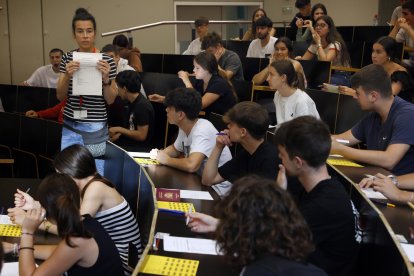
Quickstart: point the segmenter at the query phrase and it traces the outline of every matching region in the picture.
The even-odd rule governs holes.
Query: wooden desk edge
[[[133,276],[137,276],[141,271],[143,267],[144,262],[148,254],[151,249],[153,243],[155,232],[156,223],[158,215],[158,207],[156,197],[156,193],[155,186],[152,180],[149,176],[146,170],[146,168],[137,164],[141,169],[141,173],[144,173],[148,181],[150,182],[151,186],[154,205],[154,213],[152,218],[150,234],[148,240],[148,242],[145,248],[137,265],[136,265],[132,274]]]
[[[333,165],[327,163],[328,167],[329,166],[353,185],[354,187],[358,192],[372,208],[376,211],[391,237],[394,243],[398,249],[403,259],[407,269],[410,275],[414,275],[414,267],[402,247],[400,242],[396,237],[396,235],[394,231],[383,214],[377,207],[361,190],[361,189],[358,184],[355,183]]]

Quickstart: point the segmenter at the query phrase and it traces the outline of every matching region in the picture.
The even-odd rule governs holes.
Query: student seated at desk
[[[384,196],[393,201],[404,204],[408,202],[414,203],[414,192],[411,190],[414,190],[414,174],[408,174],[399,176],[395,176],[391,175],[386,176],[378,172],[374,177],[367,177],[361,180],[359,184],[362,188],[367,188],[371,187],[376,191],[381,192]]]
[[[400,62],[399,60],[395,58],[397,48],[397,44],[395,39],[387,36],[383,36],[376,40],[372,48],[372,63],[381,65],[384,68],[391,80],[392,88],[392,94],[397,95],[403,99],[410,102],[414,102],[414,82],[413,78],[404,66]],[[351,88],[344,86],[338,86],[338,92],[353,96],[355,95],[355,90]]]
[[[314,249],[311,240],[311,233],[306,223],[289,194],[275,185],[273,181],[255,176],[246,176],[235,182],[229,194],[218,203],[217,209],[218,215],[217,219],[208,215],[200,213],[189,213],[190,221],[188,225],[193,232],[214,232],[220,249],[224,255],[237,271],[241,271],[240,275],[287,275],[291,276],[308,275],[328,275],[313,265],[306,262],[307,255]]]
[[[182,71],[178,71],[178,76],[184,83],[187,88],[194,88],[202,94],[202,110],[206,112],[207,118],[209,113],[213,112],[222,115],[235,105],[237,97],[231,84],[227,79],[227,76],[221,71],[219,71],[217,61],[213,54],[206,52],[202,52],[194,57],[193,63],[194,65],[194,73],[196,80],[194,84],[190,81],[188,72]],[[150,100],[158,102],[164,102],[165,97],[158,94],[153,94],[149,96]]]
[[[138,72],[130,70],[119,72],[115,80],[120,98],[123,101],[127,102],[127,106],[124,112],[123,121],[121,126],[111,126],[109,129],[110,140],[121,147],[128,151],[149,151],[151,139],[154,131],[154,110],[152,105],[146,97],[145,97],[139,92],[141,87],[141,79]]]
[[[166,109],[168,122],[178,126],[179,130],[178,136],[174,143],[163,150],[158,151],[156,158],[161,164],[169,166],[191,173],[197,172],[201,174],[203,170],[206,159],[210,157],[215,144],[216,136],[218,132],[211,122],[197,117],[201,109],[201,98],[199,93],[193,89],[185,88],[179,88],[168,93],[164,102]],[[217,162],[221,165],[228,161],[232,158],[229,148],[225,146],[217,157]],[[225,194],[231,186],[223,180],[215,183],[225,182],[213,187],[219,195]],[[183,154],[184,158],[180,158]]]
[[[356,161],[381,167],[391,171],[396,175],[400,175],[410,173],[414,173],[414,166],[412,165],[414,161],[414,125],[412,121],[414,117],[414,105],[403,100],[397,96],[392,96],[391,82],[386,72],[382,66],[376,64],[372,64],[363,68],[358,72],[354,74],[351,80],[352,87],[356,90],[356,95],[354,96],[363,110],[372,111],[351,129],[343,133],[337,135],[333,135],[331,153],[335,154],[339,154],[345,157]],[[366,143],[367,150],[358,149],[350,147],[362,142]],[[336,139],[348,140],[350,144],[344,145],[336,142]]]
[[[307,93],[298,88],[299,81],[298,76],[291,61],[286,59],[284,60],[278,60],[273,62],[270,66],[269,71],[269,75],[267,79],[271,88],[276,90],[273,100],[276,108],[276,120],[278,125],[297,117],[305,115],[310,115],[319,119],[319,115],[314,102]]]
[[[347,47],[342,37],[337,30],[331,17],[324,15],[318,18],[315,23],[312,35],[313,40],[306,52],[302,57],[296,57],[297,59],[310,60],[316,56],[319,61],[332,61],[332,66],[345,67],[350,67],[350,59]],[[331,76],[330,84],[338,85],[349,85],[349,72],[343,71],[336,71]]]
[[[133,269],[128,266],[128,261],[129,249],[130,243],[137,256],[142,254],[142,248],[140,234],[137,222],[126,200],[117,192],[112,183],[98,174],[93,157],[89,151],[83,146],[79,145],[72,145],[58,154],[53,162],[55,171],[69,175],[75,182],[81,197],[80,214],[84,215],[87,214],[93,217],[102,224],[105,230],[113,240],[118,250],[123,263],[125,275],[130,275]],[[39,205],[30,195],[19,190],[15,195],[15,200],[16,208],[8,209],[10,218],[14,223],[21,224],[25,216],[25,212],[21,209],[29,210]],[[47,221],[39,225],[39,229],[54,233],[59,233],[54,220]],[[54,183],[57,188],[60,183]]]
[[[349,196],[341,183],[331,178],[327,170],[326,161],[329,155],[331,144],[331,138],[327,125],[321,121],[311,116],[302,116],[282,124],[276,133],[276,141],[282,162],[276,184],[286,189],[289,184],[286,178],[286,172],[291,176],[297,177],[302,185],[304,190],[297,196],[297,204],[312,232],[313,242],[317,248],[310,256],[309,261],[315,265],[323,269],[330,275],[354,275],[354,266],[358,253],[358,243],[361,239],[358,230],[358,219],[357,212]]]
[[[270,122],[267,110],[255,102],[242,102],[237,104],[225,114],[224,120],[229,128],[223,131],[217,136],[215,146],[205,165],[202,177],[202,184],[210,186],[225,180],[233,182],[242,177],[251,174],[255,174],[275,181],[278,171],[278,156],[276,148],[271,144],[266,142],[264,138]],[[241,149],[237,151],[237,155],[231,160],[224,164],[218,160],[224,150],[225,150],[234,143],[240,143]]]
[[[296,71],[301,76],[298,76],[299,80],[298,87],[303,90],[306,88],[306,81],[305,76],[302,65],[298,61],[294,60],[292,55],[293,49],[293,45],[291,40],[287,37],[280,37],[274,44],[274,52],[269,61],[269,66],[266,67],[261,71],[253,76],[252,81],[257,85],[263,84],[266,80],[269,74],[270,64],[277,60],[282,60],[286,59],[291,61]]]
[[[38,189],[38,196],[40,203],[37,207],[29,210],[23,220],[19,251],[19,275],[63,275],[66,271],[68,275],[123,275],[122,263],[114,243],[108,234],[99,222],[88,214],[81,215],[80,206],[81,199],[79,189],[72,178],[64,174],[54,173],[43,180]],[[56,245],[34,245],[34,234],[36,230],[43,222],[45,217],[57,224],[57,233],[63,239]],[[35,258],[46,260],[37,267],[35,263]]]
[[[63,100],[58,104],[53,107],[46,109],[38,111],[37,112],[33,110],[28,110],[25,114],[26,116],[36,118],[40,118],[56,120],[57,121],[61,124],[63,124],[63,111],[67,100]]]

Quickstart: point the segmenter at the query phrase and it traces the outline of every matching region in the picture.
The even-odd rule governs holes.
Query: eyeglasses
[[[316,23],[315,28],[324,28],[328,25],[324,23],[319,23],[321,24],[317,24]]]

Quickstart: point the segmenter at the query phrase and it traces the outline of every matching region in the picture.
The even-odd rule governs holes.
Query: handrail
[[[194,21],[161,21],[159,22],[158,22],[142,25],[124,29],[117,30],[109,32],[103,33],[101,35],[102,37],[129,32],[153,27],[163,25],[187,24],[194,24]],[[249,24],[252,22],[249,20],[211,20],[210,19],[209,24]],[[285,27],[288,22],[282,21],[276,21],[278,22],[273,22],[273,24],[283,24]]]

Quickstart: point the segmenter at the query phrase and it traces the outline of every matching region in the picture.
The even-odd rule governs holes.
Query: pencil
[[[408,201],[407,204],[410,208],[414,210],[414,204],[413,203]]]

